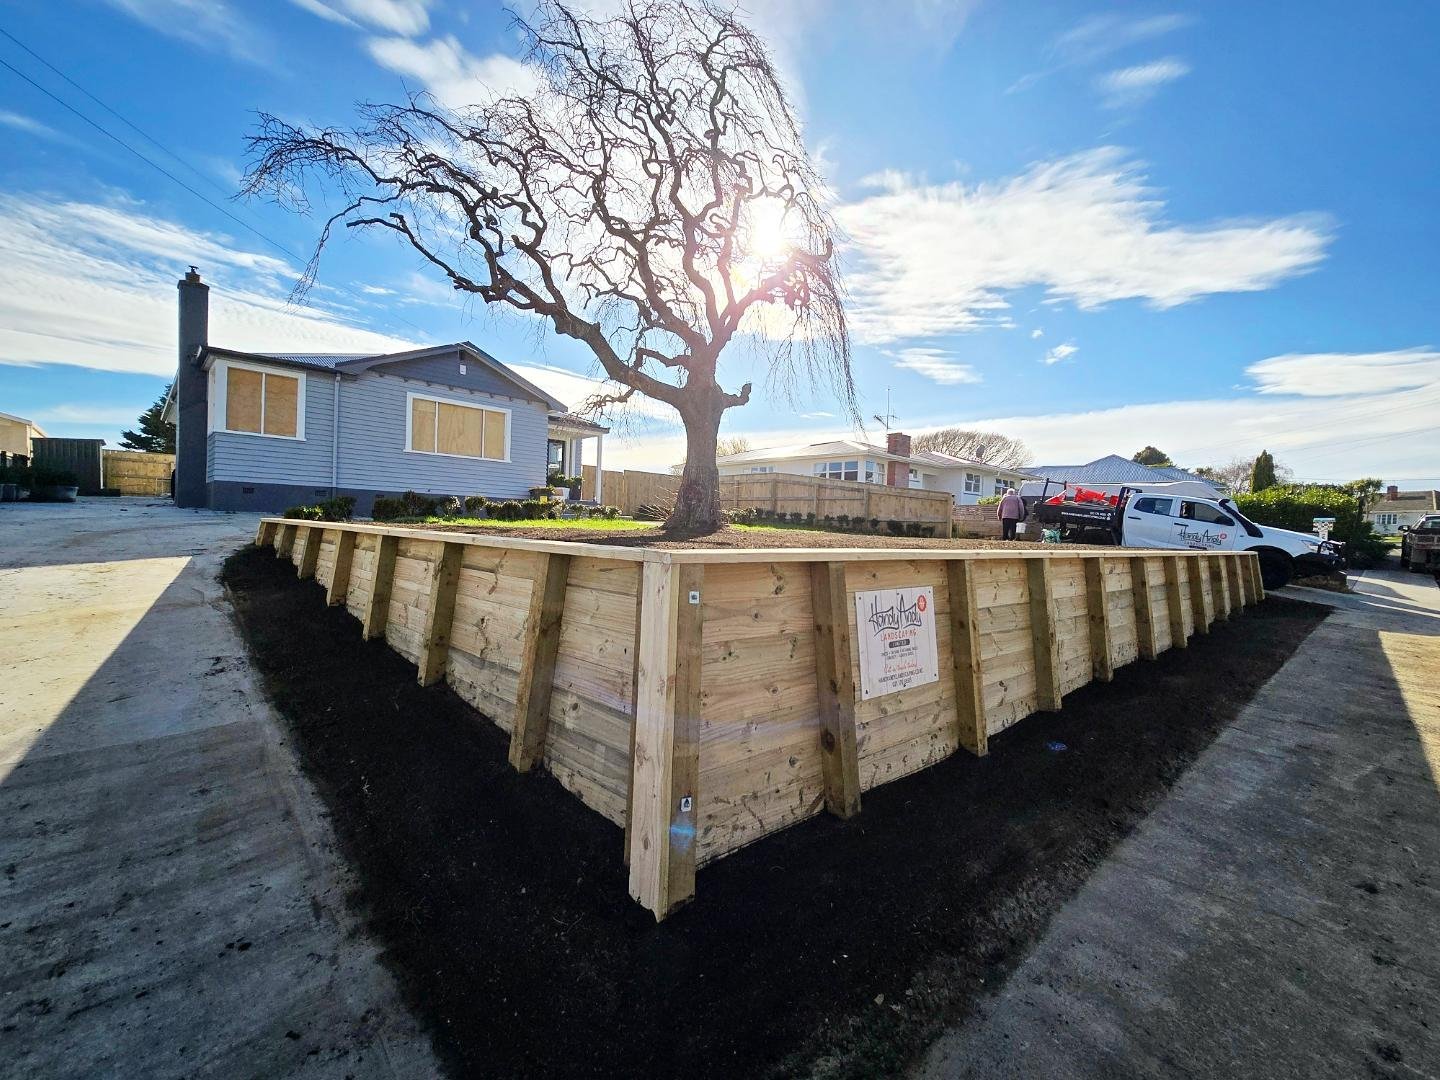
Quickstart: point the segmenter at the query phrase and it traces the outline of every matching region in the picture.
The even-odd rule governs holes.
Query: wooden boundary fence
[[[817,518],[845,516],[867,520],[914,522],[942,525],[941,535],[948,535],[954,496],[947,492],[900,488],[779,472],[722,476],[720,482],[721,504],[728,509],[759,508],[778,513],[815,514]],[[673,504],[681,478],[672,474],[606,470],[603,477],[602,502],[619,507],[623,514],[632,514],[640,505]],[[594,466],[583,466],[582,498],[594,499]]]
[[[170,480],[176,457],[170,454],[104,449],[102,458],[105,487],[119,490],[121,495],[161,497],[170,495]]]
[[[414,663],[422,684],[443,680],[510,735],[510,762],[520,772],[541,764],[588,806],[625,828],[630,894],[660,919],[694,896],[697,867],[823,810],[846,818],[860,811],[865,791],[936,763],[960,749],[983,756],[990,738],[1033,712],[1060,709],[1064,695],[1137,659],[1150,659],[1264,597],[1255,553],[1095,549],[876,549],[656,550],[354,524],[315,523],[265,518],[255,538],[325,587],[326,603],[346,606],[360,621],[364,638],[382,637]],[[855,592],[918,586],[932,586],[939,681],[865,700],[861,695]]]

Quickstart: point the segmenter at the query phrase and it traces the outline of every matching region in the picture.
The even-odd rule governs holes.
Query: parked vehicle
[[[1031,514],[1042,526],[1060,529],[1062,540],[1141,548],[1256,551],[1259,557],[1263,583],[1267,589],[1279,588],[1295,577],[1343,572],[1346,567],[1343,545],[1311,535],[1256,524],[1245,517],[1228,498],[1203,498],[1178,489],[1179,485],[1158,484],[1124,488],[1115,496],[1067,487],[1051,497],[1048,487],[1032,505]]]
[[[1401,566],[1417,572],[1428,570],[1440,572],[1440,514],[1424,518],[1412,528],[1402,528],[1400,556]]]

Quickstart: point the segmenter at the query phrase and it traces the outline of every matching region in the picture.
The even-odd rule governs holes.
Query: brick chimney
[[[1397,485],[1391,485],[1386,488],[1386,499],[1392,501],[1396,500],[1398,498],[1399,492]]]
[[[887,450],[890,454],[907,459],[907,461],[887,461],[887,486],[909,488],[909,470],[908,459],[912,452],[911,437],[906,433],[892,432],[887,435]]]
[[[202,282],[196,267],[192,266],[177,284],[179,299],[179,351],[175,393],[177,409],[177,438],[175,502],[180,507],[202,507],[207,505],[206,464],[208,416],[208,376],[197,364],[198,352],[208,344],[208,286]]]

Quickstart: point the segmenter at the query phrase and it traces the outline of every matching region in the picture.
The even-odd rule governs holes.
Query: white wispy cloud
[[[6,110],[0,110],[0,125],[27,134],[41,138],[52,140],[63,140],[67,138],[59,132],[45,124],[26,115]]]
[[[224,0],[105,0],[113,7],[160,33],[206,49],[226,52],[237,58],[264,66],[269,64],[273,56],[265,35],[250,12],[237,10]]]
[[[1044,336],[1044,332],[1041,328],[1036,328],[1031,331],[1030,336],[1032,340],[1038,340]]]
[[[366,43],[369,53],[377,63],[428,90],[442,103],[452,108],[460,108],[487,100],[494,94],[531,95],[539,83],[534,69],[513,58],[499,53],[480,57],[470,53],[453,35],[424,42],[413,41],[404,37],[375,38]]]
[[[353,27],[365,26],[379,31],[406,36],[415,36],[423,33],[429,29],[429,10],[433,5],[431,0],[290,0],[293,4],[326,20]]]
[[[1070,343],[1058,344],[1046,352],[1041,361],[1045,366],[1052,366],[1067,359],[1078,351],[1078,347]]]
[[[941,349],[926,347],[914,347],[886,353],[892,357],[895,368],[912,371],[941,385],[951,385],[982,382],[982,376],[970,365],[955,361],[951,354]]]
[[[1007,89],[1006,93],[1017,93],[1028,89],[1049,76],[1069,68],[1092,65],[1119,51],[1182,30],[1196,21],[1190,16],[1178,14],[1139,16],[1116,13],[1107,13],[1088,16],[1058,35],[1047,48],[1048,66],[1020,77]]]
[[[1164,202],[1121,148],[1105,147],[1034,166],[1016,178],[971,186],[958,182],[934,185],[908,179],[893,180],[882,192],[838,207],[837,218],[853,241],[849,249],[852,328],[862,340],[881,343],[967,331],[999,322],[1011,291],[1038,285],[1052,302],[1068,301],[1085,310],[1128,298],[1166,309],[1215,293],[1261,291],[1314,268],[1324,257],[1330,234],[1329,221],[1317,214],[1183,226],[1164,219]]]
[[[0,364],[74,364],[97,369],[169,376],[176,366],[175,282],[188,264],[197,264],[211,284],[211,337],[235,348],[259,350],[286,348],[295,351],[383,351],[411,347],[413,342],[367,328],[320,306],[298,307],[287,304],[288,291],[298,272],[283,260],[245,248],[222,234],[191,229],[131,201],[100,203],[54,199],[36,193],[0,194],[0,216],[7,222],[0,234]]]
[[[1440,384],[1440,351],[1427,347],[1369,353],[1327,353],[1287,354],[1266,359],[1249,366],[1246,371],[1254,380],[1260,393],[1270,395],[1294,395],[1306,397],[1330,397],[1420,390]]]
[[[1096,81],[1097,88],[1101,91],[1106,107],[1116,108],[1136,105],[1148,100],[1163,86],[1189,74],[1191,69],[1187,63],[1175,57],[1168,57],[1139,65],[1113,70],[1099,77]]]

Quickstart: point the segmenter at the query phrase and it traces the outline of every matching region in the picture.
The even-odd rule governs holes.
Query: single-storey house
[[[1116,495],[1122,487],[1161,483],[1193,482],[1201,485],[1215,498],[1223,494],[1211,481],[1181,468],[1170,466],[1146,466],[1115,454],[1111,454],[1081,465],[1047,466],[1033,466],[1026,469],[1034,478],[1020,490],[1023,497],[1039,496],[1045,488],[1045,481],[1050,481],[1049,490],[1053,495],[1060,485],[1076,486]]]
[[[720,476],[777,472],[926,490],[938,490],[951,492],[957,505],[977,503],[981,498],[997,495],[1029,477],[1029,472],[928,451],[913,451],[909,434],[889,433],[885,448],[855,440],[835,440],[810,444],[765,448],[717,458]]]
[[[270,512],[336,495],[354,496],[357,514],[369,515],[374,497],[412,490],[423,494],[523,498],[553,471],[579,475],[583,439],[595,438],[597,464],[603,464],[603,437],[609,429],[570,413],[564,404],[468,341],[379,355],[241,351],[208,341],[208,287],[193,267],[179,283],[179,365],[164,415],[177,424],[175,497],[178,506]]]
[[[33,439],[45,437],[45,432],[33,421],[5,413],[0,413],[0,452],[10,455],[33,456]]]
[[[1423,517],[1440,514],[1440,491],[1431,490],[1401,491],[1393,484],[1369,506],[1366,515],[1377,531],[1386,534],[1394,534],[1402,527],[1413,528]]]

